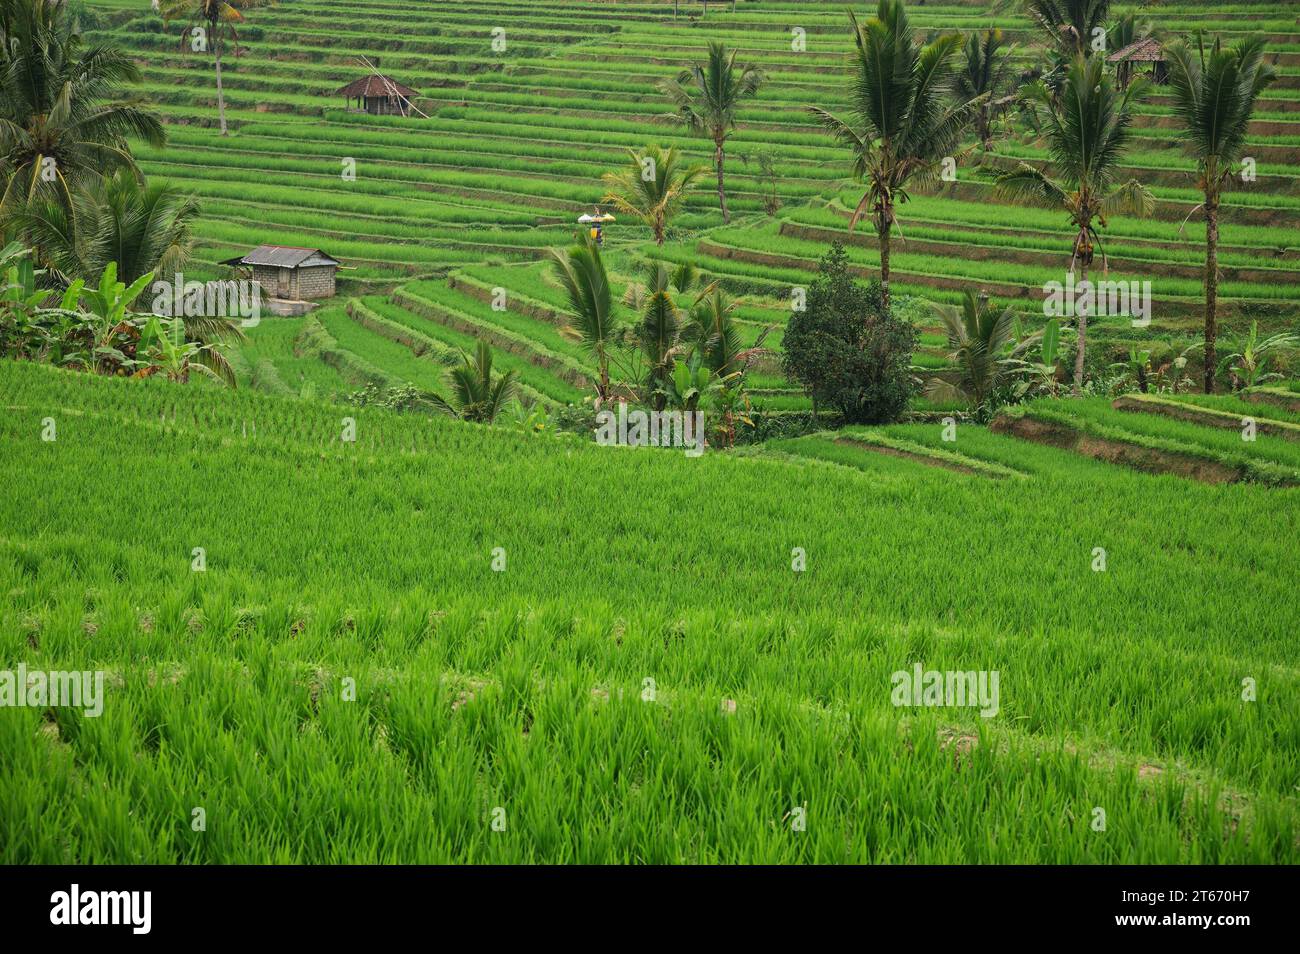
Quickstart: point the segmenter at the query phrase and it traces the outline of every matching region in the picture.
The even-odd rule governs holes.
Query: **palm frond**
[[[1022,162],[1013,170],[999,175],[994,184],[995,195],[1006,198],[1022,200],[1040,208],[1057,209],[1067,208],[1068,196],[1064,187],[1051,178],[1041,170]]]
[[[551,251],[553,271],[564,289],[574,327],[588,350],[595,354],[605,347],[615,330],[615,321],[612,290],[598,246],[587,236],[582,241],[572,246],[565,252]]]
[[[1101,204],[1102,212],[1108,215],[1122,212],[1139,217],[1149,217],[1154,210],[1156,199],[1149,189],[1135,179],[1131,179],[1113,188],[1107,193]]]

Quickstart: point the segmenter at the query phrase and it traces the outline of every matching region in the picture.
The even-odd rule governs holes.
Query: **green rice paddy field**
[[[344,262],[339,297],[301,319],[264,318],[234,355],[238,390],[78,375],[26,363],[0,363],[0,659],[33,670],[103,670],[107,694],[102,717],[63,708],[8,708],[0,719],[0,863],[468,862],[1286,863],[1300,862],[1300,396],[1285,382],[1237,396],[1030,401],[985,426],[919,422],[809,434],[697,458],[343,404],[362,385],[407,383],[443,394],[446,362],[484,339],[533,401],[579,403],[595,370],[563,318],[563,296],[544,263],[632,147],[674,143],[703,163],[711,147],[656,118],[666,108],[655,86],[721,38],[770,76],[730,142],[728,225],[709,186],[690,199],[662,249],[630,222],[609,229],[608,261],[621,287],[651,258],[696,262],[738,296],[744,335],[779,348],[792,285],[803,284],[859,199],[842,149],[809,124],[804,104],[844,104],[847,4],[775,2],[727,4],[622,3],[355,1],[345,18],[323,0],[289,0],[252,12],[225,70],[231,136],[218,137],[211,60],[185,54],[146,3],[94,0],[95,32],[130,49],[169,128],[166,148],[135,147],[143,171],[201,196],[197,271],[261,243],[319,246]],[[1257,319],[1266,332],[1300,329],[1300,9],[1286,4],[1237,4],[1232,16],[1189,1],[1147,11],[1165,32],[1267,33],[1280,78],[1254,113],[1259,181],[1226,197],[1220,256],[1226,348]],[[907,202],[894,262],[897,306],[923,327],[917,365],[941,373],[946,362],[927,305],[982,286],[1035,320],[1034,289],[1065,272],[1070,233],[1059,216],[993,201],[989,184],[1000,159],[1046,157],[1035,141],[1010,137],[963,160],[958,179]],[[1197,333],[1202,225],[1184,219],[1198,200],[1165,96],[1144,104],[1130,164],[1160,199],[1152,219],[1113,218],[1106,229],[1114,276],[1153,281],[1154,321],[1142,340],[1191,341]],[[892,674],[925,670],[998,673],[997,708],[895,705]],[[424,118],[367,117],[347,112],[332,91],[365,73],[359,53],[417,91]],[[909,4],[912,21],[934,30],[1001,26],[1029,48],[1028,23],[1016,10],[980,3]],[[772,411],[810,408],[769,359],[750,380]],[[739,155],[772,148],[783,207],[769,216],[755,168]],[[866,276],[879,267],[873,236],[849,238],[849,261]],[[1129,331],[1100,324],[1098,341],[1127,354]],[[807,52],[791,50],[792,28],[806,31]],[[339,177],[342,159],[356,159],[356,182]]]
[[[1150,473],[971,425],[946,442],[940,425],[908,425],[775,442],[760,453],[704,456],[605,447],[272,395],[77,376],[36,365],[0,365],[5,484],[29,488],[58,474],[55,493],[6,495],[0,517],[0,630],[5,660],[35,669],[104,669],[109,693],[99,719],[68,710],[12,709],[0,723],[0,858],[9,862],[485,861],[666,862],[1295,862],[1300,838],[1300,671],[1295,667],[1299,445],[1277,436],[1246,445],[1206,426],[1112,409],[1106,401],[1037,402],[1024,415],[1098,429],[1111,439],[1245,467],[1247,480],[1216,485]],[[987,720],[968,708],[895,708],[890,675],[919,663],[930,669],[999,671],[999,712]],[[356,443],[341,443],[342,415],[356,416]],[[40,440],[47,417],[57,422],[57,441]],[[193,809],[204,808],[206,831],[191,830]]]
[[[724,226],[709,182],[690,198],[661,250],[649,242],[646,228],[627,221],[609,228],[610,263],[619,286],[635,278],[647,256],[694,263],[744,300],[750,336],[785,325],[790,287],[805,284],[832,239],[845,239],[848,214],[859,198],[844,151],[809,120],[808,103],[842,111],[849,98],[844,59],[852,44],[845,3],[796,3],[684,4],[676,21],[669,3],[522,1],[412,4],[398,0],[359,0],[344,19],[322,0],[288,0],[252,12],[240,30],[242,55],[225,57],[225,89],[232,134],[224,139],[215,133],[215,89],[210,58],[182,52],[179,22],[168,27],[143,4],[92,0],[97,32],[133,52],[145,75],[141,91],[169,121],[166,148],[135,148],[145,174],[191,189],[204,200],[194,272],[217,272],[215,263],[263,243],[321,247],[343,261],[342,294],[388,299],[386,316],[457,347],[510,321],[514,365],[528,365],[532,393],[554,404],[574,401],[572,369],[553,361],[562,296],[539,259],[570,239],[576,218],[603,197],[601,175],[623,165],[627,148],[675,144],[694,162],[710,162],[712,144],[662,119],[668,107],[657,85],[702,56],[707,40],[721,40],[767,74],[759,98],[744,103],[727,150],[731,225]],[[1279,77],[1256,109],[1251,141],[1259,178],[1226,196],[1220,248],[1225,346],[1260,319],[1266,331],[1296,329],[1300,303],[1300,25],[1292,5],[1234,4],[1231,17],[1199,3],[1119,6],[1173,35],[1204,28],[1230,38],[1264,33]],[[1060,215],[992,200],[991,179],[1006,161],[1046,159],[1042,144],[1017,132],[959,157],[958,181],[920,192],[902,208],[902,240],[892,250],[894,294],[950,303],[976,286],[1024,311],[1027,327],[1043,320],[1038,304],[1043,281],[1064,278],[1070,248],[1067,224]],[[1198,217],[1183,221],[1198,202],[1191,161],[1181,149],[1168,95],[1158,89],[1144,104],[1122,175],[1139,177],[1159,199],[1153,218],[1113,217],[1105,230],[1112,277],[1152,281],[1153,330],[1187,345],[1200,317],[1204,226]],[[943,3],[910,6],[909,16],[923,30],[1003,28],[1019,69],[1038,63],[1038,47],[1017,4]],[[334,90],[368,73],[360,54],[417,92],[422,117],[374,117],[346,111]],[[341,346],[402,380],[411,372],[386,359],[372,329]],[[808,401],[777,377],[757,403],[769,410],[807,410]],[[849,238],[852,263],[866,276],[879,267],[875,238],[866,228]],[[771,152],[781,209],[767,215],[756,156]],[[260,355],[293,388],[304,370],[272,348]],[[507,314],[474,306],[474,286],[506,290]],[[1118,328],[1098,342],[1119,360],[1140,337]],[[441,307],[412,310],[402,286],[418,280]],[[336,390],[342,394],[367,379],[346,368]],[[917,356],[927,376],[943,370],[943,359]],[[343,159],[356,161],[356,181],[341,178]],[[536,318],[539,302],[556,312],[550,322]],[[803,30],[805,50],[793,50],[794,29]],[[923,323],[935,323],[925,305],[914,310]],[[492,47],[499,27],[505,49]]]

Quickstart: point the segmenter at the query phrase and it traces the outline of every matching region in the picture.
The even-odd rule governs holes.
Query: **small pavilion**
[[[1167,64],[1159,41],[1152,37],[1147,37],[1131,43],[1107,57],[1107,62],[1116,65],[1116,77],[1120,88],[1127,88],[1137,70],[1141,69],[1144,64],[1151,64],[1150,80],[1157,85],[1165,85],[1168,80]]]
[[[394,115],[409,116],[412,110],[411,97],[418,95],[416,91],[379,73],[373,73],[360,78],[336,91],[335,95],[345,96],[349,109],[353,109],[352,101],[356,100],[356,110],[375,115]]]

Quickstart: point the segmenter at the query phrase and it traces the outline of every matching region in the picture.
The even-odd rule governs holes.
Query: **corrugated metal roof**
[[[417,96],[417,92],[392,79],[381,74],[370,74],[355,81],[337,90],[335,95],[350,97],[384,97],[391,96],[394,90],[403,97]]]
[[[240,259],[230,261],[235,264],[269,266],[273,267],[294,268],[304,265],[341,264],[320,249],[266,245],[256,247]]]
[[[1153,37],[1148,37],[1136,41],[1111,54],[1107,58],[1108,62],[1142,61],[1147,62],[1163,61],[1164,57],[1161,47],[1157,39]]]

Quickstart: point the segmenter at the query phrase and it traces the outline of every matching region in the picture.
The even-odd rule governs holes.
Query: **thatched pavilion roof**
[[[1153,37],[1147,37],[1131,43],[1107,57],[1107,62],[1162,62],[1165,58],[1159,42]]]
[[[396,94],[406,98],[418,95],[416,91],[388,77],[376,74],[369,74],[337,90],[335,95],[351,98],[372,98],[387,97]]]

